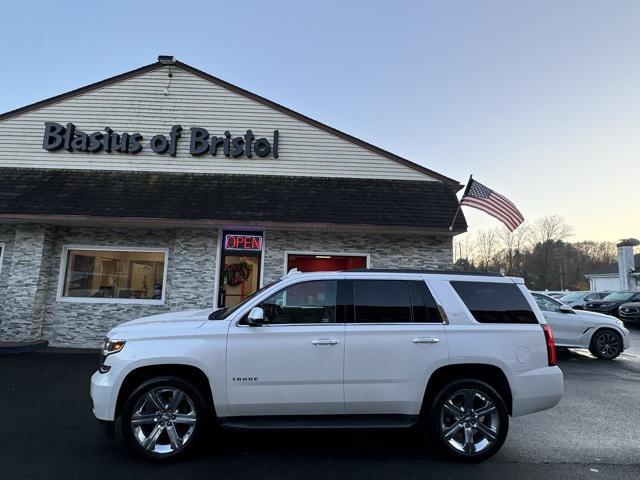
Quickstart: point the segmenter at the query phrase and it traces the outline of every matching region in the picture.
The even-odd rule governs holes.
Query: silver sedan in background
[[[581,348],[589,349],[592,354],[598,358],[611,360],[617,357],[630,346],[629,333],[622,321],[612,316],[581,310],[577,311],[555,299],[543,294],[532,292],[533,297],[540,308],[547,322],[551,326],[555,340],[555,344],[560,347]]]

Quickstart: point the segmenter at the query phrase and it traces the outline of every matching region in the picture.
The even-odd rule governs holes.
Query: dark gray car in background
[[[626,323],[636,323],[640,324],[640,302],[631,302],[629,303],[625,303],[620,306],[618,310],[618,317]]]
[[[559,298],[558,300],[572,308],[577,310],[583,309],[585,304],[590,301],[600,300],[609,295],[609,291],[605,292],[585,291],[579,291],[575,292],[572,292]]]

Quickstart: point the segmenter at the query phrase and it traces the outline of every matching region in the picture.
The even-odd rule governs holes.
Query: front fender
[[[108,356],[104,363],[111,368],[105,375],[97,372],[93,375],[91,383],[91,395],[94,402],[94,412],[100,420],[114,420],[119,393],[125,379],[134,371],[143,367],[166,365],[183,365],[197,368],[203,372],[208,379],[216,410],[220,415],[225,414],[228,403],[225,378],[226,362],[226,334],[222,335],[189,337],[177,339],[162,338],[139,340],[129,340],[121,352]]]

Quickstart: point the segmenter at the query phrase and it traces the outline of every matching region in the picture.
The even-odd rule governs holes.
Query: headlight
[[[113,339],[105,338],[105,339],[102,345],[101,352],[103,356],[107,356],[118,352],[122,350],[126,342],[125,340]]]

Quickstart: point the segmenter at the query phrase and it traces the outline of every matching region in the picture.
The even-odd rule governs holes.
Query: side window
[[[540,309],[544,311],[555,312],[559,311],[560,303],[552,301],[552,300],[544,296],[536,294],[532,294],[534,298]]]
[[[354,287],[355,323],[411,323],[411,299],[409,287],[409,282],[401,280],[357,280],[353,282]]]
[[[601,298],[601,296],[597,293],[592,293],[585,296],[583,300],[586,301],[597,300]]]
[[[477,282],[463,281],[450,281],[451,285],[477,321],[481,323],[511,323],[526,324],[538,322],[529,304],[523,294],[515,284],[509,283]]]
[[[336,299],[337,281],[328,281],[313,281],[298,283],[285,288],[268,298],[259,305],[264,311],[266,324],[305,324],[334,323],[336,314]]]
[[[414,322],[425,323],[442,323],[441,317],[434,299],[426,285],[423,281],[411,281],[410,284],[413,319]]]

